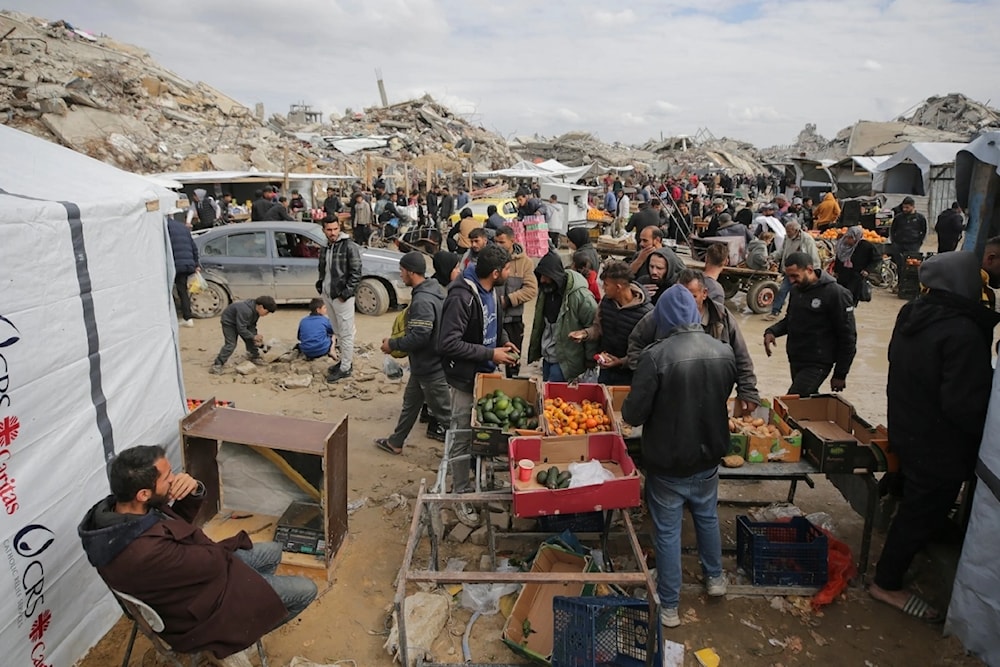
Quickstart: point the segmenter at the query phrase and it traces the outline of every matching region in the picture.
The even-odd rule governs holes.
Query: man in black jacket
[[[899,211],[894,217],[890,226],[890,244],[886,252],[893,258],[900,276],[903,272],[904,254],[919,252],[927,233],[927,219],[920,213],[916,212],[914,198],[907,196],[902,200]]]
[[[935,224],[935,231],[938,236],[938,253],[950,252],[955,250],[961,237],[965,224],[961,207],[958,202],[954,202],[951,207],[940,213]]]
[[[832,369],[831,390],[838,392],[846,388],[846,379],[856,352],[856,332],[853,295],[829,274],[814,269],[812,260],[806,253],[796,252],[785,257],[785,274],[793,286],[789,305],[785,318],[767,328],[764,333],[765,353],[770,357],[777,338],[788,335],[787,349],[792,381],[787,393],[805,396],[816,393]]]
[[[945,615],[903,589],[904,577],[915,555],[944,524],[963,483],[973,477],[985,423],[992,383],[991,344],[1000,315],[980,305],[981,282],[977,257],[969,252],[951,252],[926,259],[919,268],[919,280],[929,291],[899,311],[889,346],[888,397],[888,424],[893,452],[899,456],[904,496],[889,529],[869,592],[873,597],[927,622],[943,622]]]
[[[337,338],[341,361],[332,367],[327,377],[327,382],[332,383],[351,375],[353,360],[355,328],[354,316],[356,291],[361,282],[362,270],[360,247],[346,234],[341,231],[339,219],[323,221],[323,230],[328,242],[319,257],[319,279],[316,283],[317,292],[324,298],[333,330]]]
[[[673,285],[662,295],[654,311],[658,341],[644,350],[622,409],[622,417],[628,424],[643,425],[642,455],[646,468],[646,500],[653,523],[657,568],[657,587],[661,605],[661,624],[669,628],[680,625],[678,607],[682,576],[680,535],[685,503],[689,506],[696,529],[698,550],[709,596],[725,596],[726,580],[721,561],[721,541],[717,511],[718,463],[729,447],[727,400],[738,376],[732,349],[705,333],[694,297],[683,285]]]
[[[438,218],[439,195],[440,191],[439,187],[435,185],[428,190],[426,197],[426,205],[428,218],[433,222],[437,222]]]
[[[497,245],[487,245],[482,251],[476,264],[468,266],[462,275],[449,285],[442,312],[439,346],[445,375],[451,388],[451,428],[463,430],[466,435],[471,427],[471,415],[474,403],[473,387],[476,374],[480,372],[491,373],[500,365],[509,365],[518,362],[520,351],[507,338],[502,326],[503,318],[503,305],[497,294],[496,288],[504,284],[507,277],[510,256],[507,250]],[[453,493],[461,493],[469,488],[470,459],[466,458],[452,462]],[[477,525],[479,520],[477,512],[467,503],[460,503],[457,513],[459,520],[468,525]],[[469,436],[455,438],[454,447],[445,457],[453,458],[469,454],[470,447]]]
[[[289,212],[289,200],[285,197],[281,195],[264,215],[263,221],[296,221]]]
[[[376,439],[375,443],[378,448],[393,454],[401,454],[405,440],[418,418],[422,405],[427,404],[431,418],[427,428],[427,437],[444,442],[446,427],[450,420],[450,397],[437,346],[444,292],[437,280],[425,280],[426,263],[422,252],[412,251],[400,258],[400,274],[405,285],[412,288],[411,303],[405,312],[406,328],[403,337],[383,339],[381,349],[383,353],[406,352],[410,363],[410,377],[404,391],[402,407],[395,430],[389,437]]]
[[[455,212],[455,201],[450,192],[448,187],[444,186],[441,190],[440,197],[438,204],[438,217],[441,222],[446,223],[450,223],[450,218]]]
[[[253,203],[251,209],[251,221],[263,221],[266,214],[276,202],[273,198],[273,188],[270,186],[265,186]]]
[[[343,209],[343,205],[333,186],[329,186],[326,190],[327,194],[322,206],[325,214],[323,219],[334,219]]]

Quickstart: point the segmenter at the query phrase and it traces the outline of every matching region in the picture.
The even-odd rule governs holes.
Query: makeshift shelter
[[[955,200],[955,159],[957,152],[965,147],[965,143],[911,143],[875,167],[873,174],[873,189],[877,192],[927,196],[926,210],[920,211],[931,221]]]
[[[1000,132],[990,132],[982,135],[958,152],[956,156],[956,182],[957,200],[968,213],[968,221],[963,249],[974,250],[981,257],[987,239],[1000,234]]]
[[[835,194],[839,199],[868,196],[872,195],[873,173],[876,167],[891,156],[853,156],[845,158],[827,167],[827,170],[830,174],[835,184]]]
[[[0,540],[4,548],[5,576],[0,577],[0,644],[5,665],[72,665],[114,624],[121,611],[83,552],[76,528],[87,508],[109,492],[105,463],[118,452],[135,444],[164,444],[173,465],[179,465],[178,422],[185,412],[174,306],[171,297],[173,266],[163,214],[176,204],[177,194],[76,152],[0,125],[0,370],[0,491],[5,511],[0,514]]]
[[[973,497],[970,521],[966,533],[953,587],[945,629],[945,634],[954,634],[966,648],[989,665],[1000,665],[1000,565],[997,560],[1000,540],[996,527],[1000,519],[1000,368],[995,371],[990,401],[977,468],[977,483]]]

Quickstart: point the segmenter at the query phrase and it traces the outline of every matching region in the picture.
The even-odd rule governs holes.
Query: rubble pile
[[[912,124],[960,134],[973,135],[987,128],[1000,128],[1000,111],[970,99],[959,93],[952,93],[945,96],[928,98],[909,118],[900,117],[898,120]]]
[[[655,155],[647,150],[617,143],[609,144],[603,142],[590,132],[575,131],[551,138],[537,136],[515,138],[511,145],[512,149],[528,160],[541,160],[554,159],[569,166],[582,166],[596,162],[604,166],[644,165],[655,159]]]

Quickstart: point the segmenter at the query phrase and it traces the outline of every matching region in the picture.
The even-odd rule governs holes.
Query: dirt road
[[[421,479],[433,480],[443,446],[424,437],[421,424],[410,437],[403,456],[392,456],[375,449],[371,440],[392,432],[402,395],[373,391],[372,401],[333,398],[322,380],[305,389],[283,390],[276,386],[279,374],[263,373],[243,378],[230,373],[217,378],[207,372],[221,341],[218,319],[197,321],[194,329],[180,329],[187,396],[230,399],[243,409],[330,421],[350,417],[349,499],[368,497],[369,504],[351,516],[349,537],[338,555],[334,583],[299,619],[269,636],[266,643],[272,666],[285,666],[296,654],[320,663],[367,666],[392,664],[382,645],[412,510],[384,510],[381,503],[394,492],[413,498]],[[667,636],[688,646],[686,665],[696,665],[692,650],[713,646],[725,665],[740,664],[755,667],[807,664],[893,666],[982,664],[966,656],[957,641],[940,637],[940,627],[930,627],[872,600],[857,585],[818,615],[776,610],[768,599],[760,597],[709,601],[704,595],[684,593],[680,611],[687,621]],[[885,422],[886,345],[897,310],[903,302],[878,289],[873,300],[858,310],[859,351],[844,394],[872,424]],[[774,357],[765,357],[761,340],[766,322],[744,310],[741,301],[729,305],[736,313],[755,360],[761,396],[771,397],[785,392],[790,381],[782,340]],[[863,521],[824,478],[818,476],[816,489],[800,488],[796,500],[804,512],[826,511],[833,516],[838,534],[856,551]],[[523,662],[499,641],[503,619],[499,615],[478,620],[471,647],[476,662]],[[431,649],[437,661],[462,663],[460,640],[470,613],[455,605],[443,635]],[[103,667],[120,662],[128,627],[121,621],[81,663],[82,667]],[[783,500],[787,488],[777,483],[739,484],[722,482],[721,498]],[[938,605],[946,605],[948,598],[935,564],[922,557],[916,564],[916,587]],[[305,313],[303,308],[283,307],[259,324],[266,337],[294,338],[297,322]],[[377,319],[358,316],[358,342],[377,345],[390,331],[393,313]],[[720,507],[724,545],[735,546],[735,514],[745,512],[724,504]],[[476,570],[483,547],[449,545],[443,556],[461,556]],[[382,355],[376,351],[363,354],[357,368],[381,369]],[[685,582],[694,583],[699,569],[695,555],[685,555]],[[694,545],[692,526],[684,525],[684,545]],[[871,558],[876,559],[883,539],[877,532]],[[384,378],[379,374],[368,386],[382,387]],[[730,573],[736,569],[731,556],[724,561]]]

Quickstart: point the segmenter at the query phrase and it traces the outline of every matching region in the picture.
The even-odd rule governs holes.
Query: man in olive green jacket
[[[528,363],[542,359],[543,381],[566,382],[580,376],[589,366],[596,366],[592,356],[597,353],[597,341],[593,340],[577,343],[569,337],[571,332],[588,327],[593,323],[597,308],[597,304],[589,289],[585,278],[575,271],[565,269],[559,256],[550,250],[539,262],[535,270],[539,285],[539,294],[536,300],[533,324],[528,354]]]

